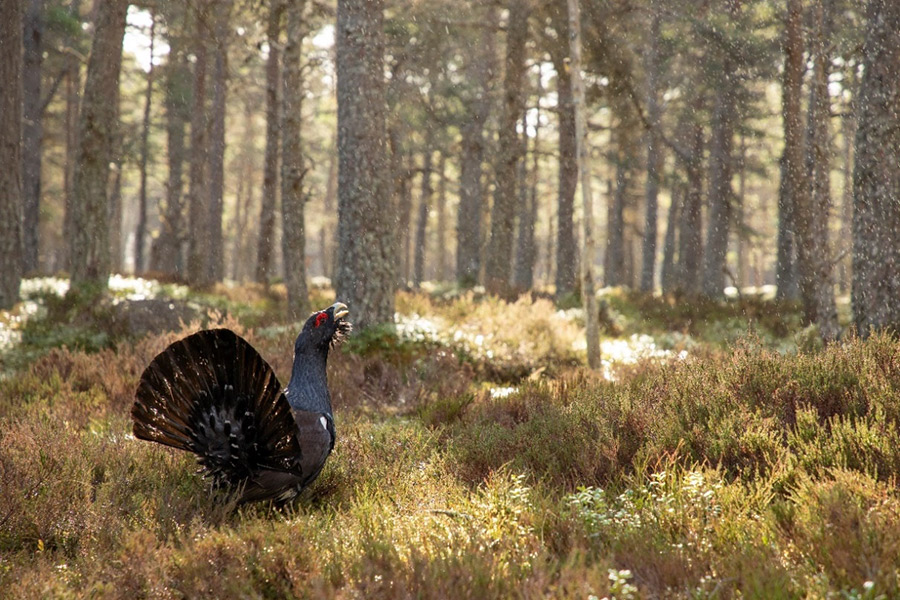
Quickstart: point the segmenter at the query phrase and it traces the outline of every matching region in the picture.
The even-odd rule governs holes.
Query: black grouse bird
[[[295,342],[292,375],[287,388],[283,390],[272,369],[248,342],[227,328],[201,331],[173,343],[153,360],[141,376],[132,410],[133,432],[136,437],[196,453],[206,475],[212,478],[216,486],[236,489],[239,503],[269,500],[284,502],[293,498],[318,476],[334,445],[335,431],[326,373],[328,351],[350,331],[347,306],[339,302],[327,309],[311,314]]]

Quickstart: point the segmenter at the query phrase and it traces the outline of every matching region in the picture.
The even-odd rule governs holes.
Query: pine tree
[[[392,321],[394,309],[395,274],[396,255],[393,240],[390,209],[384,101],[383,0],[339,0],[337,7],[337,68],[339,183],[338,263],[336,289],[338,299],[349,305],[355,316],[355,323],[361,328]]]
[[[118,133],[118,115],[119,79],[123,42],[128,4],[127,0],[110,0],[98,3],[92,48],[88,64],[79,120],[78,147],[73,179],[72,227],[69,242],[72,291],[82,288],[106,289],[110,272],[110,220],[107,188],[114,141]]]
[[[23,265],[22,229],[21,225],[23,204],[21,166],[22,114],[22,0],[0,0],[0,14],[5,15],[0,21],[0,83],[3,87],[3,92],[0,96],[0,164],[7,165],[0,170],[0,271],[3,275],[0,279],[0,309],[9,308],[18,301]]]
[[[868,336],[874,328],[900,331],[900,201],[900,179],[897,168],[900,163],[900,109],[897,102],[900,97],[900,3],[890,0],[870,0],[867,11],[867,30],[863,53],[863,74],[860,87],[859,110],[854,178],[853,261],[852,299],[854,319],[858,333],[862,336]]]

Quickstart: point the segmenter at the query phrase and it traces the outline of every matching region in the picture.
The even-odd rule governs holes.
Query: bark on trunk
[[[647,294],[654,290],[657,237],[657,221],[659,185],[663,159],[661,142],[659,132],[661,116],[661,107],[659,101],[659,64],[660,14],[657,6],[653,2],[653,13],[651,18],[650,41],[647,56],[647,111],[650,127],[647,133],[648,144],[647,153],[647,172],[645,202],[645,218],[642,248],[642,265],[639,289]]]
[[[782,88],[782,110],[785,146],[781,160],[781,180],[779,192],[778,213],[779,217],[776,266],[776,297],[780,300],[796,300],[800,294],[797,284],[794,209],[798,197],[804,193],[805,181],[803,171],[803,146],[801,112],[802,83],[805,66],[802,33],[803,17],[802,0],[788,0],[783,47],[785,59]]]
[[[81,62],[75,53],[68,53],[65,58],[66,68],[66,100],[65,123],[66,150],[65,159],[64,187],[65,193],[65,210],[63,222],[63,247],[59,249],[57,257],[55,261],[56,269],[69,270],[70,256],[68,250],[68,242],[72,237],[72,225],[74,217],[73,207],[75,203],[73,185],[75,164],[77,159],[78,129],[78,118],[80,110],[81,75]],[[79,18],[80,10],[80,0],[73,0],[69,9],[69,14],[74,18]]]
[[[437,220],[436,245],[437,250],[436,279],[443,282],[448,280],[449,275],[450,253],[447,237],[447,187],[446,164],[446,156],[442,151],[439,158],[437,171],[438,177],[438,190],[436,202]]]
[[[605,286],[611,286],[625,285],[625,235],[624,210],[628,181],[628,177],[625,154],[620,148],[617,161],[614,191],[612,201],[608,204],[607,221],[607,243],[605,257]]]
[[[209,27],[207,4],[206,0],[201,0],[195,7],[194,71],[193,76],[192,109],[191,114],[189,212],[190,230],[188,238],[188,277],[192,284],[202,286],[208,282],[209,267],[208,252],[210,247],[209,214],[209,160],[208,129],[209,123],[206,98]]]
[[[421,191],[417,221],[414,248],[414,265],[413,284],[416,289],[420,288],[424,279],[427,239],[426,241],[427,225],[433,190],[431,182],[432,168],[432,156],[430,140],[426,140],[426,150],[423,156]]]
[[[249,94],[244,97],[243,109],[243,133],[241,146],[240,169],[235,196],[235,213],[231,223],[231,235],[233,242],[230,265],[230,277],[236,281],[245,282],[248,275],[246,266],[250,261],[250,251],[248,244],[250,224],[249,222],[250,208],[253,204],[253,196],[256,185],[255,176],[258,164],[255,159],[256,151],[256,134],[254,120],[258,100]]]
[[[460,149],[461,154],[460,159],[460,198],[457,219],[457,281],[461,287],[468,288],[477,284],[481,265],[480,240],[481,234],[482,170],[484,152],[483,123],[472,120],[463,125]]]
[[[160,211],[161,217],[160,235],[157,239],[154,255],[158,261],[153,268],[181,280],[186,276],[183,247],[186,238],[185,229],[185,200],[183,194],[183,170],[185,159],[185,130],[189,117],[191,86],[191,76],[181,36],[174,36],[169,40],[170,46],[169,62],[166,68],[165,98],[168,173],[164,209]]]
[[[858,88],[855,63],[852,68],[847,69],[848,73],[846,77],[849,81],[850,97],[844,106],[844,115],[841,121],[842,136],[842,192],[840,212],[840,228],[838,253],[841,257],[837,266],[838,285],[841,295],[850,291],[852,244],[853,193],[853,173],[854,141],[857,127],[858,95]]]
[[[700,293],[700,271],[702,263],[703,251],[702,224],[703,172],[704,132],[701,123],[691,123],[690,127],[688,160],[682,162],[687,179],[686,187],[680,219],[679,218],[677,285],[680,292],[689,295],[696,295]]]
[[[392,179],[391,188],[397,207],[398,221],[394,240],[396,253],[398,257],[397,284],[400,289],[405,289],[409,286],[411,277],[411,265],[410,258],[411,240],[410,225],[412,206],[412,197],[410,187],[410,181],[413,170],[410,155],[404,151],[402,135],[398,126],[394,125],[389,129],[390,161],[389,167]]]
[[[123,161],[121,156],[123,145],[123,135],[120,133],[115,136],[111,154],[114,158],[111,165],[111,179],[108,183],[108,190],[109,206],[108,210],[109,220],[109,243],[110,271],[114,273],[122,273],[123,252],[122,233],[123,213],[122,190],[122,181]],[[118,106],[116,120],[119,120]]]
[[[413,238],[412,234],[413,176],[415,170],[413,162],[414,158],[411,152],[407,152],[402,160],[405,164],[403,181],[401,181],[400,196],[400,227],[397,233],[400,251],[400,270],[399,281],[401,288],[406,289],[410,286],[413,276]]]
[[[264,167],[263,188],[260,211],[256,272],[256,282],[267,284],[272,270],[272,255],[275,227],[275,214],[277,202],[280,123],[280,41],[281,23],[284,6],[283,0],[272,0],[267,26],[268,57],[266,64],[266,142],[264,158]]]
[[[326,217],[321,222],[320,238],[322,271],[323,275],[333,280],[335,273],[335,256],[336,248],[334,242],[335,234],[337,199],[337,168],[338,164],[336,130],[333,135],[329,153],[327,178],[324,203]]]
[[[134,244],[134,271],[138,274],[142,273],[146,268],[144,253],[147,224],[147,167],[149,151],[149,135],[153,85],[154,79],[154,67],[153,63],[155,30],[156,23],[153,12],[151,11],[150,41],[149,43],[150,65],[147,75],[147,86],[145,92],[141,137],[140,162],[139,168],[140,174],[138,216]]]
[[[537,166],[537,153],[538,129],[536,124],[533,155],[534,159],[531,171],[527,165],[527,150],[528,140],[526,119],[523,113],[523,147],[520,168],[518,228],[514,277],[514,283],[517,293],[527,292],[534,287],[534,272],[536,256],[535,238],[536,214],[536,197],[532,194],[533,188],[532,184]],[[535,123],[539,123],[540,115],[537,113]],[[538,89],[537,98],[541,95]]]
[[[818,325],[820,336],[826,341],[836,340],[840,333],[835,306],[832,260],[828,237],[828,219],[831,206],[830,189],[831,152],[830,141],[830,102],[828,83],[830,59],[826,50],[826,41],[829,31],[824,0],[816,0],[812,8],[813,26],[814,33],[811,42],[813,70],[810,92],[807,135],[806,175],[809,183],[806,192],[798,197],[794,213],[798,247],[798,276],[806,321]]]
[[[23,83],[22,78],[22,51],[23,37],[21,0],[0,0],[0,12],[5,18],[0,19],[0,83],[3,87],[3,92],[0,96],[0,164],[5,165],[0,171],[0,274],[0,309],[8,309],[18,302],[23,268],[22,220],[23,204],[21,161]]]
[[[337,0],[337,70],[339,181],[339,252],[337,286],[337,298],[349,305],[355,316],[355,323],[361,328],[392,321],[394,311],[395,273],[396,255],[392,232],[391,203],[389,196],[384,89],[383,0]]]
[[[210,177],[209,194],[209,239],[207,273],[207,279],[204,283],[209,284],[223,279],[224,269],[223,213],[224,205],[224,169],[227,81],[228,24],[231,10],[231,0],[222,0],[215,5],[216,13],[215,32],[213,37],[215,44],[215,56],[212,82],[213,92],[211,111],[209,170]]]
[[[717,95],[714,108],[709,164],[709,189],[708,202],[709,208],[706,243],[703,266],[702,293],[705,297],[712,299],[720,299],[724,297],[726,256],[732,214],[731,205],[733,194],[731,183],[733,168],[732,152],[736,117],[736,102],[735,95],[737,91],[736,75],[729,69],[724,72],[723,91]]]
[[[900,201],[900,171],[896,168],[900,161],[900,103],[900,4],[891,0],[872,0],[868,5],[866,38],[863,49],[863,74],[860,86],[859,109],[854,177],[853,256],[852,298],[854,321],[859,335],[866,337],[875,329],[900,330]]]
[[[661,269],[661,288],[664,295],[672,293],[676,288],[677,281],[675,256],[676,257],[678,223],[681,209],[682,197],[684,193],[684,186],[675,184],[672,188],[670,205],[666,223],[666,230],[664,239],[663,258]]]
[[[24,254],[24,273],[34,273],[38,270],[39,248],[39,240],[38,231],[40,210],[43,121],[41,86],[44,23],[43,18],[44,0],[29,0],[25,13],[24,32],[23,94],[24,112],[22,158],[23,162],[22,181],[24,200],[24,219],[23,232]],[[12,18],[9,14],[3,18]]]
[[[717,48],[721,70],[712,118],[712,134],[710,147],[707,234],[703,268],[702,293],[705,297],[718,300],[724,297],[727,250],[732,218],[731,204],[733,193],[731,182],[733,170],[733,140],[738,116],[737,103],[741,85],[736,62],[729,48]],[[732,18],[736,18],[740,8],[741,0],[729,0],[728,8]]]
[[[568,37],[568,13],[567,2],[559,0],[561,13],[554,14],[553,25],[557,32],[558,44],[550,54],[557,76],[557,106],[559,141],[558,186],[557,192],[556,269],[555,283],[556,287],[556,300],[561,301],[575,290],[576,259],[576,243],[574,225],[574,199],[577,183],[577,165],[575,159],[575,121],[570,72],[567,62],[569,56]]]
[[[287,41],[284,54],[283,86],[283,122],[282,131],[283,141],[282,164],[282,219],[283,225],[282,248],[284,267],[284,276],[287,289],[287,317],[293,321],[300,321],[309,314],[308,291],[306,281],[305,247],[305,225],[303,180],[305,173],[302,148],[301,131],[302,100],[304,95],[301,67],[303,39],[306,33],[306,26],[303,20],[305,0],[290,0],[287,9]]]
[[[746,195],[746,165],[747,151],[745,135],[741,134],[737,164],[738,172],[738,190],[734,207],[735,213],[735,237],[734,244],[737,266],[736,278],[733,283],[740,293],[740,289],[746,285],[746,281],[748,250],[748,244],[746,224],[745,199]]]
[[[568,0],[569,28],[569,37],[571,48],[572,84],[576,129],[576,151],[578,170],[580,176],[583,204],[583,223],[584,245],[582,256],[582,285],[583,307],[585,311],[587,355],[589,368],[598,369],[601,365],[598,313],[594,273],[593,209],[585,108],[585,92],[581,74],[581,47],[580,18],[578,0]]]
[[[404,267],[402,263],[404,239],[408,234],[408,227],[403,227],[403,200],[402,193],[404,189],[403,177],[405,167],[401,148],[401,136],[398,123],[389,123],[387,127],[388,142],[390,150],[389,162],[390,186],[390,196],[398,214],[398,225],[395,237],[395,251],[400,262],[398,270],[398,287],[402,290],[406,285],[404,278]]]
[[[87,288],[106,289],[110,272],[108,182],[112,147],[118,128],[117,111],[122,47],[128,2],[124,0],[110,0],[98,4],[93,45],[88,65],[79,121],[78,148],[73,180],[73,213],[71,237],[69,241],[72,291]]]
[[[456,280],[461,287],[468,288],[477,284],[482,265],[481,243],[483,199],[482,176],[485,143],[484,138],[484,127],[490,112],[490,90],[495,61],[494,28],[497,19],[496,10],[491,6],[487,6],[484,29],[471,66],[475,97],[469,101],[467,108],[467,118],[461,130],[460,159],[460,178],[459,205],[457,215],[457,247]]]
[[[491,215],[491,236],[485,274],[485,287],[489,293],[508,299],[512,296],[511,280],[516,199],[516,166],[521,151],[517,133],[517,123],[523,110],[523,86],[525,67],[525,50],[528,34],[528,0],[510,0],[505,64],[503,108],[498,137],[498,158],[495,168],[496,181],[493,207]]]

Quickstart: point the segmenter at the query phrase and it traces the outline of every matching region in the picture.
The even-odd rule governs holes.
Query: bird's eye
[[[314,324],[315,327],[318,327],[324,323],[328,318],[327,314],[325,312],[321,312],[316,315],[316,318]]]

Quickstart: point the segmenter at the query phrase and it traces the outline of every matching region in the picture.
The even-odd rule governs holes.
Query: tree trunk
[[[723,299],[725,283],[726,253],[731,222],[731,204],[733,193],[731,182],[733,166],[732,154],[736,115],[736,103],[737,83],[733,80],[737,77],[730,68],[723,73],[723,91],[717,94],[714,109],[710,150],[707,236],[703,267],[702,294],[709,299]],[[732,62],[726,59],[727,65]]]
[[[520,146],[517,134],[517,124],[523,109],[523,85],[525,69],[525,52],[528,33],[528,0],[509,0],[509,17],[505,65],[503,107],[498,136],[498,155],[495,171],[496,180],[493,207],[491,215],[491,236],[486,267],[485,288],[490,293],[510,300],[512,292],[511,283],[512,260],[516,198],[516,167],[520,152]]]
[[[24,254],[24,273],[34,273],[38,270],[39,248],[38,226],[40,213],[43,119],[41,88],[41,79],[44,48],[43,44],[44,22],[43,18],[44,0],[29,0],[25,13],[24,32],[23,92],[24,112],[22,156],[23,163],[22,178],[24,201],[24,219],[23,232]]]
[[[236,281],[242,282],[246,280],[246,267],[250,253],[247,242],[249,238],[249,220],[250,208],[253,203],[253,195],[256,183],[255,178],[257,167],[255,158],[256,152],[256,132],[254,122],[258,99],[248,93],[244,98],[243,107],[243,117],[244,123],[240,154],[240,169],[235,196],[235,213],[231,222],[232,248],[230,266],[230,277]]]
[[[186,277],[183,246],[186,239],[183,188],[183,170],[185,158],[185,128],[190,116],[191,76],[182,37],[175,35],[168,40],[170,45],[169,61],[166,67],[165,96],[168,174],[166,188],[166,201],[164,210],[160,210],[161,220],[161,227],[154,254],[158,262],[153,268],[182,280]]]
[[[900,130],[897,126],[900,91],[900,4],[891,0],[873,0],[868,4],[866,37],[863,49],[863,73],[860,85],[858,122],[854,176],[853,257],[852,301],[854,321],[859,335],[866,337],[875,329],[885,329],[895,332],[900,331],[900,201],[900,179],[897,168],[900,163]]]
[[[724,295],[727,250],[732,218],[731,202],[734,194],[731,183],[733,171],[733,141],[738,115],[737,106],[738,96],[741,92],[741,84],[736,61],[729,45],[731,40],[723,39],[720,46],[713,51],[721,69],[717,83],[718,91],[715,98],[712,120],[712,131],[710,147],[707,233],[701,290],[702,294],[709,299],[722,299]],[[727,0],[731,20],[737,18],[742,0]]]
[[[449,279],[450,250],[448,246],[447,233],[447,191],[446,154],[442,151],[439,156],[438,167],[438,190],[436,207],[437,211],[437,233],[436,237],[437,245],[437,268],[436,279],[443,282]]]
[[[702,221],[703,175],[704,131],[702,125],[695,121],[689,125],[689,140],[688,159],[683,162],[687,180],[681,215],[679,220],[677,286],[682,293],[689,295],[696,295],[700,293],[700,274],[703,254]],[[698,100],[693,107],[698,108],[702,102]]]
[[[117,109],[119,93],[119,77],[128,2],[124,0],[109,0],[98,4],[93,43],[88,65],[79,121],[78,150],[73,179],[73,213],[71,237],[69,241],[72,291],[81,288],[106,289],[110,272],[108,182],[112,147],[118,130]]]
[[[544,246],[544,252],[546,263],[545,283],[548,284],[555,279],[556,272],[554,268],[555,258],[555,238],[554,233],[556,230],[554,219],[553,205],[549,202],[547,206],[548,211],[547,216],[547,234]]]
[[[424,278],[427,239],[426,239],[428,218],[433,190],[431,182],[432,168],[432,160],[431,141],[426,139],[426,149],[423,156],[423,162],[421,188],[421,192],[419,204],[419,210],[416,225],[416,232],[414,246],[414,261],[413,284],[416,289],[420,288]]]
[[[399,263],[397,284],[399,289],[405,289],[408,283],[404,278],[405,274],[405,266],[403,262],[403,250],[405,246],[405,240],[409,234],[408,208],[404,206],[405,180],[404,181],[405,167],[400,128],[400,122],[389,122],[387,126],[388,143],[390,150],[388,165],[390,177],[390,196],[396,207],[398,218],[396,233],[394,238],[395,248]],[[406,209],[406,219],[404,222],[404,209]]]
[[[578,178],[576,158],[575,121],[571,79],[567,61],[569,56],[568,33],[568,10],[567,1],[557,0],[561,6],[558,16],[554,15],[553,25],[556,30],[558,43],[550,54],[557,76],[557,109],[559,138],[558,187],[557,192],[556,271],[555,282],[557,303],[573,293],[575,289],[576,257],[576,245],[574,219],[574,200]]]
[[[828,87],[830,57],[826,50],[826,40],[830,33],[824,0],[816,0],[812,6],[813,34],[811,41],[811,54],[813,66],[810,94],[807,135],[806,175],[809,181],[807,192],[797,197],[794,214],[798,246],[797,264],[801,296],[806,320],[818,326],[820,336],[826,341],[836,340],[840,333],[835,306],[832,261],[828,238],[828,219],[831,206],[830,189],[831,152],[830,131],[831,108]]]
[[[457,247],[456,280],[461,287],[468,288],[477,284],[482,265],[481,242],[483,196],[482,181],[485,143],[484,136],[484,127],[490,112],[491,99],[490,94],[491,83],[494,72],[495,56],[494,42],[497,13],[493,6],[486,7],[485,26],[482,30],[480,42],[472,62],[471,70],[475,97],[466,106],[467,118],[461,128],[459,205],[457,216]]]
[[[414,263],[413,254],[414,250],[412,230],[413,180],[415,169],[413,152],[406,152],[404,157],[405,167],[405,175],[401,184],[400,195],[400,215],[401,231],[397,234],[402,242],[400,246],[401,256],[400,255],[401,272],[399,281],[402,289],[408,289],[413,279]]]
[[[582,287],[583,305],[585,314],[588,363],[591,368],[598,369],[601,365],[599,338],[598,308],[596,296],[594,272],[593,210],[585,106],[585,92],[581,74],[581,51],[580,14],[577,0],[568,0],[570,53],[572,73],[571,78],[576,130],[576,155],[582,190],[584,246],[582,256]]]
[[[122,183],[123,162],[122,158],[123,142],[123,136],[120,131],[115,137],[111,153],[114,158],[111,164],[111,178],[108,183],[109,243],[110,271],[114,273],[121,273],[123,260],[122,226],[123,220]],[[116,120],[119,121],[119,115],[120,107],[117,106],[117,113]]]
[[[747,233],[745,204],[746,190],[746,164],[747,154],[746,139],[743,133],[739,136],[740,141],[737,165],[738,169],[738,190],[734,207],[736,224],[735,231],[735,251],[737,267],[736,272],[736,278],[733,283],[740,294],[740,289],[746,285],[747,262],[749,241]]]
[[[675,262],[677,243],[678,224],[684,190],[684,186],[675,184],[672,188],[670,205],[666,223],[666,230],[664,239],[663,258],[661,270],[661,288],[664,295],[672,293],[676,289],[677,285],[676,262]]]
[[[532,193],[532,182],[535,172],[529,170],[527,165],[528,125],[523,112],[523,131],[522,156],[520,162],[520,172],[517,243],[515,256],[514,285],[517,293],[527,292],[534,287],[534,272],[536,255],[535,238],[536,214],[536,198]],[[538,111],[536,119],[533,156],[535,157],[533,168],[537,168],[537,153],[538,129],[540,116]],[[539,99],[541,95],[539,88],[535,97]]]
[[[617,286],[626,284],[625,273],[625,233],[624,212],[625,200],[628,184],[628,177],[624,145],[622,141],[624,125],[620,123],[619,130],[616,135],[618,148],[614,192],[612,200],[608,205],[607,230],[607,241],[605,257],[605,286]]]
[[[477,285],[481,264],[481,255],[480,250],[481,238],[482,168],[484,157],[483,123],[473,119],[466,122],[461,131],[460,158],[460,196],[457,220],[457,279],[460,287],[467,288]]]
[[[136,274],[143,273],[146,268],[144,257],[144,252],[147,224],[147,166],[149,151],[149,140],[150,120],[154,72],[153,58],[156,21],[152,10],[150,14],[151,19],[149,48],[150,58],[150,64],[147,76],[147,85],[145,93],[140,147],[140,179],[138,217],[134,243],[135,253],[134,270]]]
[[[3,87],[3,92],[0,96],[0,163],[6,167],[0,169],[0,274],[0,309],[8,309],[18,302],[20,285],[23,271],[23,251],[22,228],[23,198],[21,165],[23,74],[23,63],[22,54],[23,38],[22,19],[23,9],[21,0],[0,0],[0,14],[5,15],[0,21],[0,83]]]
[[[398,219],[395,238],[396,253],[398,257],[397,284],[400,289],[408,288],[412,275],[410,251],[412,247],[410,228],[412,208],[411,180],[413,171],[412,156],[404,150],[400,132],[398,127],[394,126],[389,131],[389,144],[391,149],[390,170],[393,178],[392,189],[396,198]]]
[[[645,201],[645,219],[642,248],[642,265],[640,281],[640,291],[650,294],[654,289],[657,236],[657,220],[659,188],[663,157],[660,136],[661,107],[659,101],[659,86],[660,68],[659,64],[660,18],[659,8],[654,1],[652,5],[653,14],[651,18],[649,46],[647,56],[647,110],[650,127],[647,133],[648,146],[647,151],[647,171]]]
[[[209,268],[208,251],[210,247],[209,200],[208,170],[209,162],[208,128],[209,124],[207,106],[206,78],[208,63],[208,40],[210,36],[208,22],[208,5],[206,0],[200,0],[195,7],[195,22],[193,90],[191,114],[189,212],[190,230],[188,238],[188,280],[194,285],[202,286],[208,283]]]
[[[855,63],[847,69],[848,73],[846,77],[849,81],[850,99],[844,106],[844,115],[841,121],[842,137],[842,163],[841,168],[843,181],[840,214],[839,250],[838,273],[838,287],[842,295],[850,290],[852,245],[853,193],[853,172],[854,140],[856,132],[857,106],[858,89]]]
[[[324,276],[333,279],[335,274],[335,246],[334,242],[335,232],[334,227],[336,219],[337,199],[337,169],[338,163],[336,133],[336,129],[333,133],[329,154],[327,177],[324,204],[326,218],[321,221],[321,227],[320,236],[322,256],[322,271]]]
[[[109,233],[109,252],[110,262],[109,266],[112,273],[121,273],[124,256],[123,235],[123,214],[124,210],[122,194],[123,185],[122,180],[124,161],[123,153],[124,145],[124,132],[120,126],[114,137],[110,152],[111,160],[109,178],[107,182]],[[116,97],[114,122],[121,124],[121,102]]]
[[[355,315],[355,323],[362,329],[375,324],[392,322],[394,310],[395,274],[396,255],[392,232],[391,203],[389,195],[386,134],[385,129],[383,11],[383,0],[337,0],[337,71],[339,186],[339,254],[336,290],[338,299],[347,303]]]
[[[805,178],[803,172],[803,145],[801,115],[801,104],[802,84],[805,66],[802,33],[803,17],[802,0],[788,0],[783,46],[785,59],[782,88],[782,110],[785,144],[781,162],[781,181],[779,192],[778,212],[779,216],[776,267],[776,298],[780,300],[797,300],[800,290],[797,285],[794,209],[799,197],[805,193]]]
[[[212,84],[213,94],[211,109],[209,169],[209,242],[207,264],[207,278],[204,284],[208,285],[223,279],[224,269],[223,215],[224,205],[224,166],[227,86],[228,30],[232,1],[228,0],[221,0],[214,5],[216,13],[215,32],[213,38],[215,45],[215,54]]]
[[[282,172],[282,219],[283,225],[282,248],[284,267],[284,277],[287,289],[287,317],[293,321],[300,321],[309,314],[308,288],[306,283],[304,194],[303,183],[305,172],[301,136],[303,85],[301,69],[302,53],[302,41],[306,34],[306,25],[302,19],[306,0],[289,0],[287,8],[287,41],[284,54],[283,81]]]
[[[267,25],[268,58],[266,64],[266,143],[265,147],[263,188],[260,211],[256,272],[256,282],[267,284],[272,270],[272,256],[278,188],[278,171],[280,124],[281,120],[279,95],[280,89],[280,41],[281,23],[284,6],[284,0],[272,0]]]
[[[73,187],[75,164],[77,159],[78,129],[78,118],[80,110],[81,75],[81,62],[75,53],[68,53],[65,58],[66,70],[66,95],[65,128],[66,145],[64,183],[65,199],[65,208],[63,222],[63,244],[64,248],[60,248],[55,263],[57,269],[68,270],[71,262],[68,250],[68,242],[72,237],[72,225],[74,217],[73,208],[75,204]],[[80,19],[80,0],[73,0],[69,8],[69,13],[73,18]]]
[[[530,224],[530,250],[531,278],[529,284],[529,290],[534,288],[534,280],[537,267],[539,253],[537,235],[537,229],[539,206],[538,186],[540,175],[539,163],[540,159],[539,145],[540,139],[540,118],[535,122],[535,132],[532,156],[532,166],[528,179],[530,214],[529,218]],[[542,95],[542,88],[540,82],[543,75],[539,64],[537,94],[539,99]],[[547,237],[552,240],[552,222],[548,221]],[[539,117],[540,113],[536,111]]]

